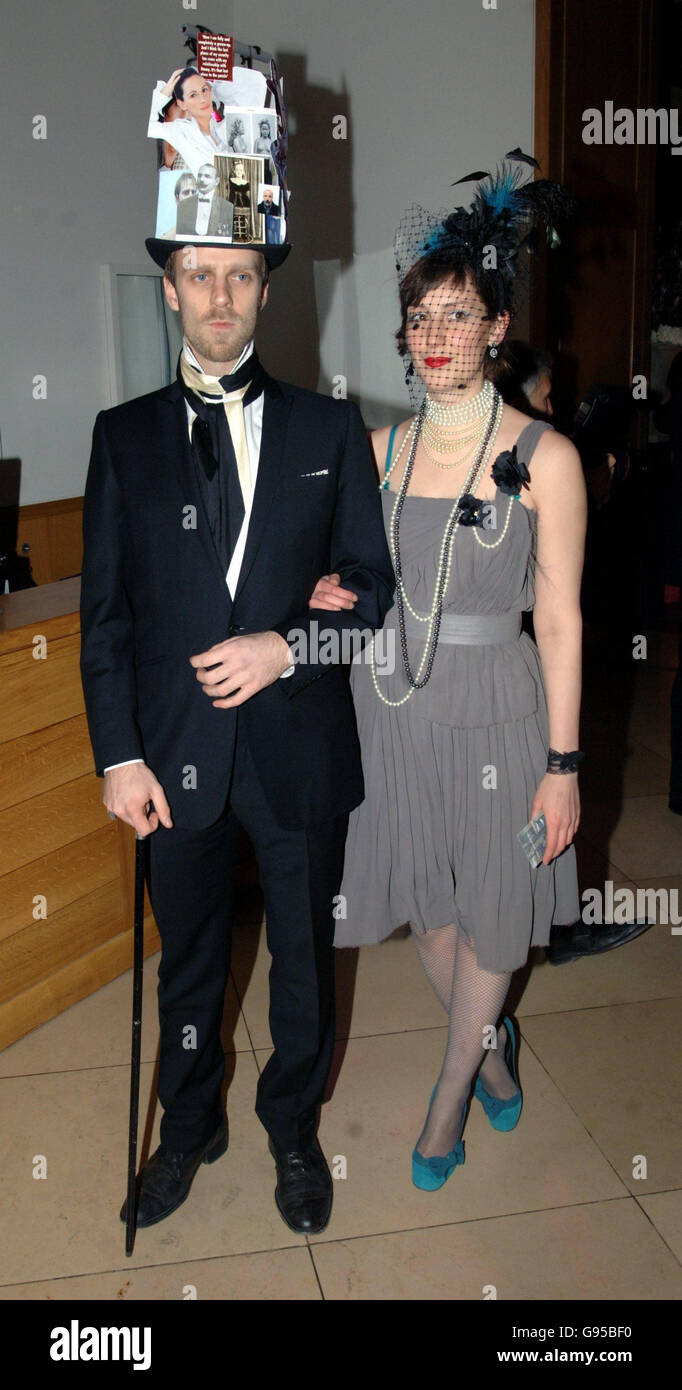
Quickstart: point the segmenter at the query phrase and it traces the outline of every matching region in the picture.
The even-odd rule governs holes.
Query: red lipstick
[[[453,359],[444,356],[436,357],[431,356],[425,358],[425,362],[428,367],[441,367],[449,363]]]

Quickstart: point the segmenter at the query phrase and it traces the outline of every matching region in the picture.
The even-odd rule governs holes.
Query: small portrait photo
[[[176,189],[176,234],[223,239],[232,242],[234,208],[228,197],[220,191],[222,157],[207,159],[198,167],[196,177],[190,174],[194,187],[189,184],[186,173],[178,175]]]
[[[252,153],[252,137],[250,117],[249,113],[241,110],[232,110],[228,108],[224,114],[226,127],[225,134],[227,148],[230,154],[235,155]]]
[[[197,185],[195,175],[189,170],[173,170],[169,168],[162,168],[159,173],[159,182],[156,225],[156,236],[160,238],[175,238],[178,208],[180,200],[196,194]]]
[[[258,194],[258,209],[259,213],[271,216],[279,216],[279,208],[280,190],[279,185],[275,184],[264,183],[259,185]]]
[[[263,111],[251,113],[252,133],[252,150],[255,155],[269,157],[271,144],[276,140],[276,114]]]
[[[262,158],[245,158],[217,156],[215,161],[219,172],[217,190],[220,197],[233,206],[233,226],[232,238],[235,243],[265,242],[264,218],[258,209],[258,194],[264,183],[264,162]]]

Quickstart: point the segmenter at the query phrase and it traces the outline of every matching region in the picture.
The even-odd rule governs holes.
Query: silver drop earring
[[[491,358],[496,358],[498,354],[498,348],[494,345],[489,346],[489,354]]]

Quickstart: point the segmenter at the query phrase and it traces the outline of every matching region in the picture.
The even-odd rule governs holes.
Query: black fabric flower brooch
[[[525,464],[517,458],[517,445],[514,445],[511,451],[504,451],[499,454],[492,467],[491,476],[501,492],[507,495],[516,497],[520,495],[521,487],[529,488],[530,474]]]
[[[460,499],[458,518],[459,524],[465,526],[482,526],[484,521],[484,511],[485,503],[471,494],[463,494]]]

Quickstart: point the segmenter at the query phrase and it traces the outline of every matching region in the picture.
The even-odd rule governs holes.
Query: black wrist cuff
[[[555,749],[549,748],[548,752],[547,771],[551,773],[557,773],[559,774],[577,772],[579,767],[580,762],[584,759],[585,755],[583,751],[579,750],[575,750],[568,752],[559,752]]]

